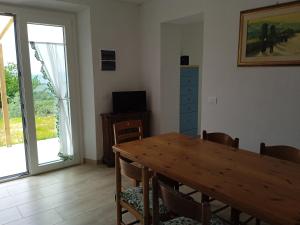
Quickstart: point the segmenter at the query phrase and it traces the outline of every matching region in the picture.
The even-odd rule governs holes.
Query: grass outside
[[[39,117],[35,117],[36,125],[37,140],[43,140],[57,137],[56,121],[56,117],[54,114],[53,116]],[[16,144],[23,143],[23,138],[22,119],[20,118],[11,118],[10,120],[10,124],[11,136],[12,144]],[[5,135],[3,119],[1,117],[0,120],[0,147],[6,145],[5,140]]]

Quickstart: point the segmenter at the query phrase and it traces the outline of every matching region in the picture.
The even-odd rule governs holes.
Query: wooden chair
[[[279,159],[288,161],[300,164],[300,150],[296,148],[290,146],[282,145],[270,146],[266,146],[265,143],[261,143],[260,146],[260,154],[272,157]],[[256,219],[256,224],[258,225],[260,224],[260,220]]]
[[[130,141],[137,140],[142,140],[143,136],[143,128],[141,120],[131,120],[127,121],[120,122],[113,124],[113,125],[115,144],[118,144]],[[161,179],[163,179],[171,186],[175,189],[179,188],[179,183],[162,175],[160,175]],[[139,186],[140,180],[137,180],[133,179],[134,186]],[[126,162],[131,162],[131,164],[137,167],[141,167],[140,165],[136,163],[126,159],[128,161]]]
[[[140,168],[133,165],[125,159],[121,157],[119,152],[115,152],[115,157],[116,183],[116,193],[117,215],[117,225],[125,225],[122,218],[123,214],[128,212],[132,214],[137,220],[129,224],[134,224],[139,222],[144,225],[150,225],[149,206],[149,180],[148,168]],[[138,186],[130,187],[122,187],[122,175],[126,176],[132,179],[142,182],[142,187],[136,187]],[[145,180],[141,180],[144,174]],[[125,211],[121,210],[125,208]]]
[[[282,160],[286,160],[292,162],[300,164],[300,150],[290,146],[279,145],[277,146],[266,146],[265,143],[261,143],[260,146],[260,153],[261,155],[265,155],[277,158]]]
[[[134,216],[136,220],[128,224],[127,225],[132,225],[138,223],[145,225],[151,224],[152,220],[152,191],[149,186],[150,175],[149,168],[143,166],[141,167],[137,167],[133,165],[126,159],[121,156],[119,152],[116,152],[115,157],[116,183],[116,193],[117,215],[117,225],[126,225],[123,220],[123,214],[130,212]],[[141,181],[142,185],[137,187],[136,186],[128,187],[124,187],[122,184],[122,175],[129,177],[136,180]],[[165,206],[164,206],[161,201],[158,205],[159,212],[159,216],[167,218],[168,212]],[[168,184],[168,188],[175,189],[172,187]]]
[[[131,120],[127,121],[124,121],[113,124],[113,127],[115,144],[119,144],[125,142],[136,140],[141,140],[143,137],[143,126],[141,120]]]
[[[206,140],[225,145],[232,147],[237,150],[239,147],[239,139],[237,138],[233,138],[227,134],[218,132],[211,133],[207,133],[205,129],[203,132],[203,139]],[[237,209],[232,208],[231,211],[231,222],[233,225],[242,224],[247,224],[255,218],[251,216],[249,218],[242,222],[240,221],[240,217],[241,211]],[[215,200],[215,199],[209,197],[209,196],[202,194],[202,202],[206,201],[211,202]],[[217,213],[222,211],[228,208],[229,206],[230,205],[225,205],[221,207],[214,210],[213,213]],[[256,225],[260,225],[260,220],[256,219]]]
[[[205,131],[204,129],[202,135],[203,136],[203,140],[206,140],[225,145],[229,146],[235,149],[236,151],[239,147],[239,139],[237,138],[233,138],[229,135],[224,133],[219,132],[207,133],[206,129]],[[240,211],[235,209],[231,209],[231,213],[232,217],[231,216],[232,223],[238,223],[237,220],[239,221],[239,217]],[[216,200],[204,194],[202,194],[202,202],[211,202]],[[220,212],[230,207],[228,206],[230,205],[225,205],[223,206],[218,208],[213,211],[215,214]]]
[[[215,217],[211,217],[210,209],[208,203],[201,204],[196,202],[191,198],[187,198],[181,193],[171,188],[162,181],[155,175],[152,180],[153,190],[153,205],[154,209],[153,216],[153,224],[156,225],[160,224],[165,225],[175,225],[179,224],[184,225],[188,224],[191,225],[208,225],[212,224],[215,225],[219,225],[223,224],[220,220]],[[159,202],[159,197],[161,198],[163,205],[167,208],[168,212],[172,212],[173,218],[163,222],[159,220],[158,206]]]
[[[139,140],[143,139],[143,128],[141,120],[131,120],[127,121],[124,121],[113,124],[114,138],[115,145],[116,144],[118,144],[130,141]],[[140,185],[140,180],[138,180],[131,178],[133,182],[136,187]],[[129,160],[126,161],[133,163],[131,164],[135,166],[139,167],[141,166]]]
[[[144,198],[145,200],[141,200],[142,190],[139,186],[142,181],[142,172],[143,170],[141,166],[127,159],[120,157],[117,152],[115,157],[116,175],[116,183],[117,189],[116,193],[117,215],[117,225],[125,224],[122,220],[122,215],[129,212],[138,220],[132,223],[137,223],[141,220],[144,225],[149,223],[147,216],[143,217],[142,215],[148,215],[150,210],[146,207],[143,207],[144,211],[137,207],[137,204],[142,204],[142,205],[146,202],[145,206],[148,206],[147,200],[148,198]],[[131,120],[129,121],[124,121],[113,124],[114,140],[115,144],[118,144],[130,141],[139,140],[143,139],[143,128],[141,120]],[[122,175],[126,176],[133,181],[133,185],[135,188],[128,189],[122,192]],[[129,204],[134,202],[130,200],[131,194],[137,203]],[[123,212],[122,208],[126,208]]]
[[[116,184],[117,188],[116,192],[117,214],[117,218],[118,224],[125,224],[122,220],[122,215],[128,212],[132,214],[137,220],[130,224],[134,224],[140,222],[145,225],[149,224],[150,219],[149,212],[149,194],[152,194],[148,192],[149,188],[149,180],[151,177],[152,172],[145,168],[141,165],[125,158],[120,157],[119,153],[116,153],[115,159],[116,171]],[[130,141],[137,140],[141,140],[143,137],[143,128],[141,120],[131,120],[117,123],[113,125],[115,144],[118,144]],[[133,182],[133,186],[122,190],[122,175],[134,181]],[[172,188],[176,188],[174,181],[165,177],[161,175],[169,184],[171,186],[175,186]],[[147,175],[147,181],[142,181],[142,175],[143,173]],[[165,213],[164,209],[165,208],[161,207],[161,213]],[[123,207],[126,210],[122,210]],[[142,186],[139,185],[142,183]]]
[[[237,138],[234,139],[230,136],[224,133],[217,132],[211,133],[207,133],[205,129],[203,132],[203,139],[206,140],[208,140],[217,143],[229,146],[234,148],[237,149],[239,148],[239,139]]]
[[[203,134],[203,140],[207,140],[232,147],[236,149],[238,149],[239,145],[239,139],[237,138],[234,139],[230,136],[224,133],[217,132],[211,133],[207,133],[206,129],[205,131],[204,129],[202,136]],[[203,194],[202,195],[202,202],[208,201],[212,201],[215,199],[210,198],[208,198],[210,197]],[[212,212],[216,213],[230,207],[227,205],[214,211]],[[189,196],[194,194],[198,192],[197,191],[193,191],[186,194],[187,195]]]

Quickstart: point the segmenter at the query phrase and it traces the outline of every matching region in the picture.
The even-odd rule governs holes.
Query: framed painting
[[[300,1],[293,2],[285,3],[266,7],[243,11],[240,13],[240,34],[239,41],[238,66],[270,66],[293,65],[300,65]]]

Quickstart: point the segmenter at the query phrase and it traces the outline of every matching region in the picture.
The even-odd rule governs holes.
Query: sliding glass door
[[[18,59],[16,43],[15,18],[12,14],[1,14],[0,17],[0,97],[1,95],[0,102],[0,180],[6,179],[28,173],[26,155],[26,147],[24,143],[24,117],[22,109],[22,94],[18,64]]]
[[[10,14],[1,14],[0,17],[0,97],[1,95],[0,102],[0,180],[22,175],[28,172],[26,155],[26,147],[24,143],[24,117],[22,107],[22,94],[18,62],[18,58],[16,40],[15,17]]]
[[[29,11],[21,15],[5,14],[0,15],[0,92],[1,96],[0,105],[0,182],[4,179],[26,174],[35,174],[69,166],[80,163],[79,150],[81,145],[80,124],[80,102],[77,61],[75,30],[74,26],[75,18],[67,14],[55,12],[49,13],[37,10]],[[15,38],[17,29],[19,37]],[[32,17],[34,13],[40,15]],[[17,18],[17,27],[14,19]]]

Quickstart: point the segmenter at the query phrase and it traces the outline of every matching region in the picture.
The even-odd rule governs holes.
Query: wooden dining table
[[[155,136],[141,140],[120,144],[113,147],[115,151],[120,153],[120,155],[145,166],[158,173],[162,174],[227,204],[234,208],[253,216],[273,225],[300,225],[300,165],[286,161],[273,158],[245,150],[232,148],[227,146],[196,138],[192,138],[176,133],[162,134],[164,135]]]

